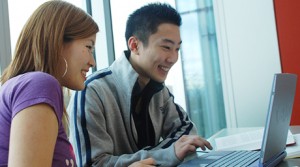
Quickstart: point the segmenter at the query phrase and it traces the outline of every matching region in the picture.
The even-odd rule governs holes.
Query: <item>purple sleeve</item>
[[[24,75],[18,79],[19,84],[15,85],[12,91],[13,91],[11,101],[12,99],[12,119],[18,113],[25,108],[34,105],[38,104],[43,103],[49,104],[54,110],[60,124],[63,112],[63,108],[62,89],[59,83],[55,78],[48,74],[40,72],[34,72]]]

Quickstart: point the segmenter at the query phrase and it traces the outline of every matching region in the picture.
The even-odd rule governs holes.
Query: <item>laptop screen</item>
[[[288,131],[293,107],[294,99],[296,89],[297,75],[291,74],[281,73],[283,74],[275,74],[274,77],[271,93],[269,106],[267,118],[264,133],[264,137],[262,143],[260,161],[263,164],[268,163],[269,160],[276,159],[277,156],[281,154],[285,151],[287,136]]]

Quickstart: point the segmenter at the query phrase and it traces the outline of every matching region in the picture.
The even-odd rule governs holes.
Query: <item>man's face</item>
[[[168,73],[172,66],[177,62],[178,58],[178,53],[181,43],[180,33],[179,26],[172,24],[164,23],[158,26],[158,31],[150,36],[148,40],[148,45],[144,46],[140,43],[139,52],[139,57],[137,63],[137,70],[140,75],[140,79],[147,81],[151,79],[161,83],[165,81]]]

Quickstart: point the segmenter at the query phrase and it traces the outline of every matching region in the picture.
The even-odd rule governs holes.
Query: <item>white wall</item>
[[[264,126],[267,112],[273,77],[273,74],[281,72],[279,52],[277,39],[275,19],[272,0],[214,0],[214,11],[216,22],[216,26],[222,78],[223,89],[226,117],[228,127]]]

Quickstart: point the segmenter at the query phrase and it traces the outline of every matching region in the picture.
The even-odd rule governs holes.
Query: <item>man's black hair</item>
[[[136,36],[146,47],[148,44],[148,39],[150,35],[156,33],[157,31],[158,26],[163,23],[170,23],[179,26],[181,26],[181,17],[179,13],[171,6],[169,4],[163,3],[150,3],[133,12],[128,18],[126,26],[126,30],[125,34],[126,42],[126,44],[131,36]]]

